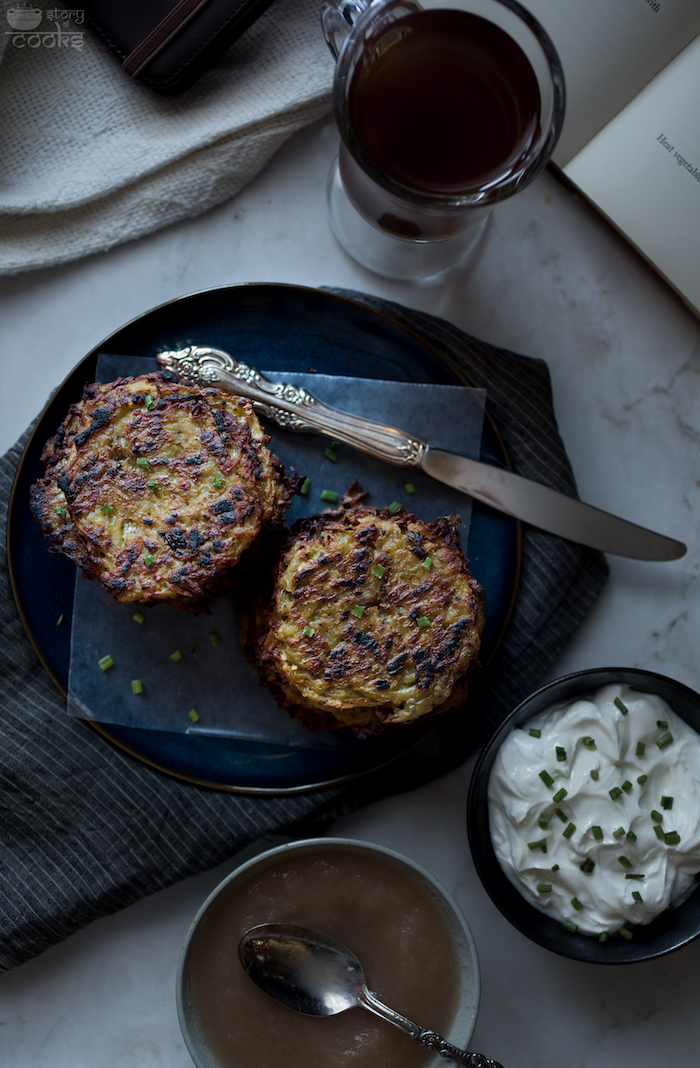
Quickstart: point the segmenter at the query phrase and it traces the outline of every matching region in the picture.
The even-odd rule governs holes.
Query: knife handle
[[[158,365],[189,384],[212,385],[252,401],[256,412],[288,430],[318,432],[391,464],[407,467],[419,467],[427,449],[426,443],[397,429],[343,412],[325,404],[299,386],[270,381],[257,371],[223,350],[199,346],[190,346],[182,349],[161,352],[157,358]]]

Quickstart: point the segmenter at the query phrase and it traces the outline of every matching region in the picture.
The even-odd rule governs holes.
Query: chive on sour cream
[[[604,942],[611,933],[633,938],[633,926],[646,924],[671,905],[679,903],[693,888],[700,865],[700,737],[656,695],[642,694],[622,685],[608,685],[590,696],[554,706],[512,731],[500,748],[491,772],[488,793],[491,838],[498,861],[509,880],[533,906],[559,920],[570,930],[598,936]]]

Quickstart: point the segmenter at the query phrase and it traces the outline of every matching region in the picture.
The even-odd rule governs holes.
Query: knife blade
[[[287,429],[321,433],[394,465],[420,469],[430,476],[506,514],[560,537],[609,553],[639,560],[660,561],[678,559],[688,551],[683,543],[603,511],[544,485],[504,469],[437,448],[397,428],[373,422],[326,405],[298,386],[270,381],[260,373],[223,350],[200,346],[189,346],[184,349],[161,352],[157,358],[158,365],[186,382],[216,387],[251,400],[257,412]]]
[[[680,558],[688,550],[683,543],[627,521],[555,490],[506,470],[428,446],[420,468],[435,479],[461,491],[494,508],[557,536],[612,554],[640,560],[661,561]]]

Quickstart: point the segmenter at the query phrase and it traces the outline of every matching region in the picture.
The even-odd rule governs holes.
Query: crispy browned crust
[[[268,441],[249,402],[212,388],[181,385],[171,375],[155,373],[86,387],[81,401],[72,406],[63,424],[42,451],[46,474],[32,488],[32,512],[54,551],[65,554],[89,577],[97,579],[119,601],[168,602],[179,608],[196,610],[229,581],[231,571],[265,526],[280,521],[293,493],[294,480],[286,478],[281,465],[265,446]]]
[[[478,668],[478,653],[483,622],[484,591],[471,576],[459,541],[457,520],[446,516],[426,525],[408,513],[357,507],[301,520],[282,543],[268,545],[268,553],[277,559],[272,566],[257,565],[258,589],[244,618],[242,637],[245,650],[280,705],[310,729],[349,729],[361,736],[373,735],[434,717],[463,702],[470,679]]]

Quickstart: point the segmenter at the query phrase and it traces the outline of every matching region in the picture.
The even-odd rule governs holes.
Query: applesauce
[[[436,1057],[389,1024],[358,1007],[334,1017],[310,1018],[280,1005],[257,988],[243,970],[238,957],[238,943],[245,930],[264,922],[296,923],[331,935],[348,945],[362,962],[369,989],[387,1004],[421,1025],[447,1035],[458,1008],[462,986],[461,966],[455,938],[441,906],[417,872],[415,877],[388,855],[367,847],[318,840],[301,852],[279,850],[221,889],[204,911],[187,948],[183,973],[183,998],[198,1040],[208,1051],[201,1063],[220,1068],[337,1068],[377,1068],[424,1068]]]

